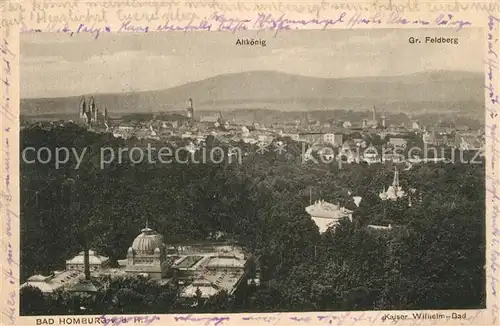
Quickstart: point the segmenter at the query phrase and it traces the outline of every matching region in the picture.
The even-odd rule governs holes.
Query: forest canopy
[[[353,310],[380,309],[469,309],[485,307],[485,173],[483,164],[420,164],[400,173],[400,183],[405,190],[413,188],[418,195],[410,206],[407,199],[394,202],[382,202],[377,194],[392,182],[394,166],[389,164],[304,164],[299,157],[270,151],[263,154],[251,153],[241,163],[161,164],[114,162],[101,169],[95,157],[88,155],[77,170],[74,159],[57,170],[53,163],[21,163],[21,283],[34,274],[46,274],[64,267],[64,262],[81,251],[80,233],[89,235],[91,248],[115,261],[125,257],[128,248],[147,220],[152,227],[164,236],[166,244],[189,240],[202,240],[218,230],[229,234],[259,260],[261,284],[241,305],[238,310],[258,312],[269,311]],[[73,125],[46,130],[35,127],[21,131],[21,152],[25,147],[74,148],[79,152],[85,147],[97,155],[100,147],[143,146],[143,141],[118,139],[109,134],[94,134]],[[339,226],[322,234],[303,208],[309,205],[311,193],[313,198],[344,205],[352,205],[352,196],[362,196],[360,207],[354,210],[353,221],[342,220]],[[109,307],[119,312],[151,313],[159,311],[154,299],[161,296],[162,290],[157,288],[144,293],[144,284],[109,295]],[[22,306],[39,303],[36,310],[56,309],[58,314],[65,314],[70,307],[64,294],[54,294],[48,299],[34,300],[40,296],[35,289],[23,290]],[[78,181],[78,213],[74,214],[75,193],[69,179]],[[370,224],[393,226],[390,230],[374,230],[366,227]],[[137,304],[127,306],[119,302],[127,302],[133,298]],[[168,306],[170,297],[165,294],[163,307]],[[221,305],[226,311],[235,311],[231,306]],[[124,289],[131,280],[121,280]],[[219,145],[213,139],[209,146]]]

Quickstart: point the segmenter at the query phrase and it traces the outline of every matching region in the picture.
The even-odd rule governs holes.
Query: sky
[[[331,78],[373,76],[393,76],[433,70],[453,70],[483,72],[483,37],[479,29],[464,29],[459,32],[449,29],[359,29],[355,30],[302,31],[282,32],[275,37],[271,33],[251,31],[234,35],[226,32],[156,33],[104,33],[96,40],[89,34],[77,34],[71,37],[67,34],[49,33],[21,34],[21,98],[56,97],[72,96],[91,93],[113,93],[164,89],[223,74],[257,70],[272,70],[306,76]],[[458,37],[460,44],[424,44],[425,36],[436,37]],[[238,38],[266,39],[266,47],[256,46],[235,46]],[[409,37],[416,37],[422,39],[422,44],[409,44]]]

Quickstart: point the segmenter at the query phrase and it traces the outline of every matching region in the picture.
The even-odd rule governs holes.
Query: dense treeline
[[[81,237],[87,237],[91,248],[114,260],[122,258],[147,219],[150,225],[163,234],[166,242],[206,239],[212,231],[224,231],[233,236],[260,260],[261,285],[236,309],[250,311],[291,311],[324,310],[477,308],[485,305],[485,233],[484,166],[480,164],[439,164],[417,165],[399,175],[404,190],[415,188],[414,199],[410,208],[407,201],[385,203],[378,199],[378,193],[392,182],[394,167],[389,165],[348,165],[303,163],[300,154],[270,152],[245,156],[242,163],[160,164],[114,162],[99,169],[99,150],[100,146],[115,147],[145,145],[144,141],[115,139],[110,135],[92,134],[73,125],[49,130],[30,128],[21,132],[21,147],[75,148],[79,154],[88,145],[84,161],[76,171],[74,158],[57,170],[52,163],[21,164],[21,281],[36,273],[45,274],[64,267],[64,261],[81,251]],[[143,285],[101,298],[101,306],[106,306],[111,311],[136,313],[157,312],[158,301],[167,313],[171,296],[145,281]],[[317,199],[352,206],[352,195],[364,197],[351,222],[345,220],[335,229],[320,235],[316,226],[303,209],[309,204],[310,193]],[[22,299],[23,313],[45,309],[73,311],[63,294],[54,294],[33,309],[29,308],[34,299]],[[393,225],[393,229],[383,231],[366,228],[366,224]],[[31,288],[22,292],[35,298],[41,294]],[[214,139],[210,139],[208,146],[218,145]],[[233,311],[235,307],[222,305],[226,310]],[[129,280],[120,280],[127,289]],[[143,291],[148,285],[157,290]],[[134,297],[134,304],[126,304]]]

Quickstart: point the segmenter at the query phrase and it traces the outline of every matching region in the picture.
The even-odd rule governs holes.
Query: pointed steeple
[[[393,183],[392,185],[395,187],[399,187],[399,172],[395,166],[395,169]]]
[[[83,117],[85,116],[85,111],[86,113],[87,106],[84,96],[81,97],[80,106],[80,116]]]
[[[89,107],[91,112],[93,113],[94,112],[96,107],[94,97],[93,99],[93,95],[90,99]]]

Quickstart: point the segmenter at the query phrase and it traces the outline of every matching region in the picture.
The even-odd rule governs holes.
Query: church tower
[[[84,97],[82,95],[79,108],[79,118],[84,121],[86,122],[87,118],[86,113],[87,109],[87,105]]]
[[[187,111],[186,114],[188,118],[193,119],[194,119],[194,109],[193,102],[192,98],[189,98],[189,105],[187,109],[185,110]]]
[[[394,176],[392,185],[396,188],[399,188],[400,187],[399,180],[399,172],[397,168],[395,166]]]
[[[90,120],[91,122],[95,122],[96,120],[96,108],[95,101],[93,97],[93,95],[90,99],[89,107],[90,115]]]
[[[374,105],[373,108],[372,116],[373,114],[372,119],[374,121],[376,121],[376,109]]]

